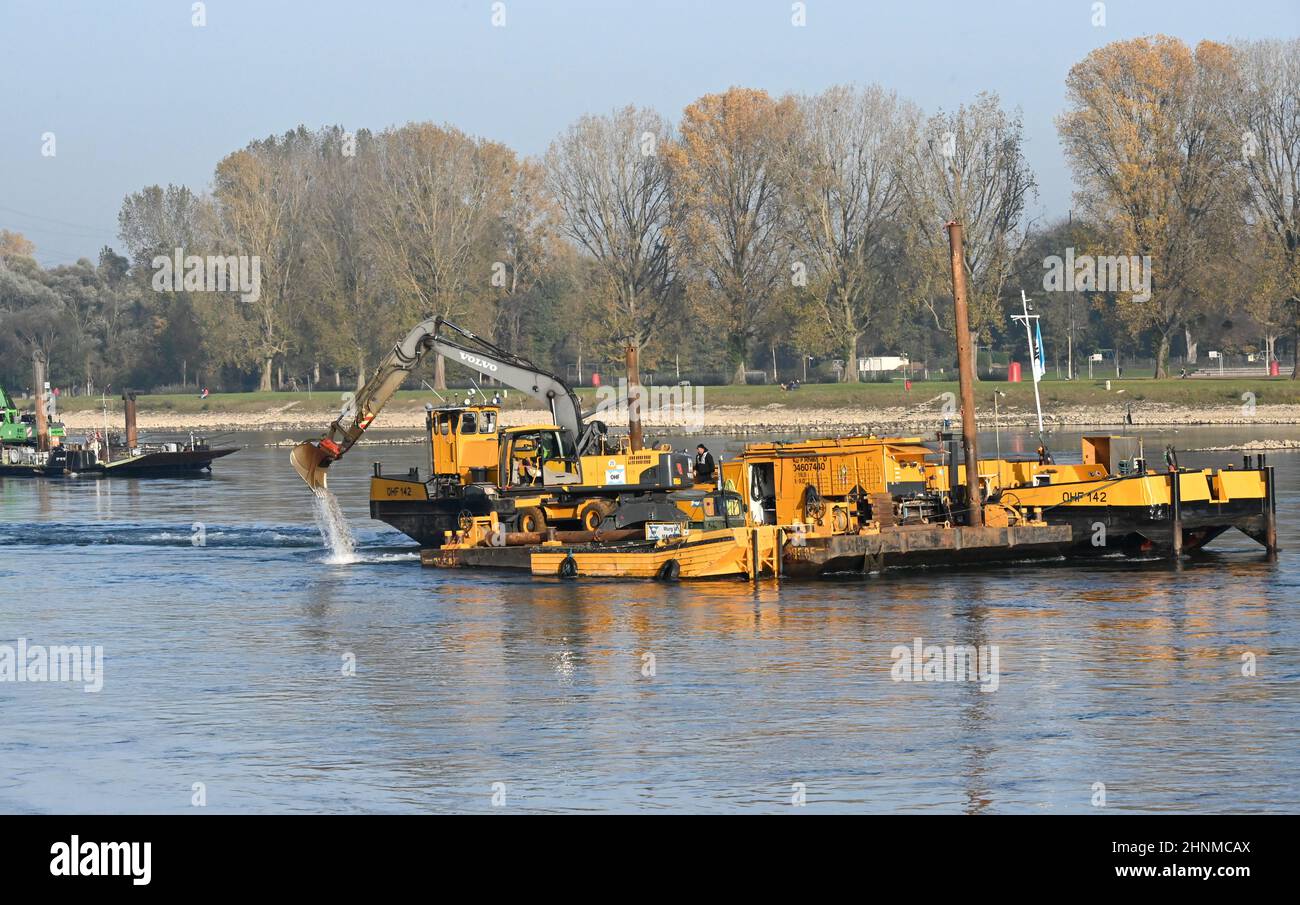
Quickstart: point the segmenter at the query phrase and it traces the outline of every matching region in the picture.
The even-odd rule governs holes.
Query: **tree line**
[[[1050,355],[1104,348],[1155,357],[1158,376],[1168,376],[1175,351],[1194,363],[1201,343],[1271,358],[1295,345],[1300,316],[1300,40],[1196,45],[1157,35],[1099,47],[1071,69],[1057,131],[1075,178],[1076,208],[1057,223],[1034,220],[1037,181],[1025,158],[1022,116],[992,93],[932,114],[881,86],[834,86],[814,95],[777,97],[743,86],[700,97],[674,123],[653,110],[632,106],[573,122],[537,160],[449,125],[420,122],[378,131],[302,127],[252,143],[221,160],[205,193],[175,185],[146,187],[125,197],[119,215],[121,250],[104,247],[97,258],[43,270],[22,234],[0,230],[0,381],[26,385],[33,351],[46,355],[56,384],[86,388],[192,386],[260,389],[361,383],[390,345],[420,319],[437,313],[574,378],[606,366],[631,342],[650,371],[737,383],[770,367],[856,381],[859,356],[898,352],[936,368],[951,365],[952,350],[947,220],[962,221],[973,327],[980,345],[1025,358],[1024,328],[1010,322],[1024,288],[1035,302]],[[236,285],[234,259],[256,259],[257,292]],[[426,376],[440,389],[448,379],[440,359]]]

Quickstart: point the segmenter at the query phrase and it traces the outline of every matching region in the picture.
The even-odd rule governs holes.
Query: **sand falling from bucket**
[[[315,491],[315,519],[329,553],[325,561],[330,564],[345,564],[357,562],[358,558],[355,552],[355,541],[336,497],[326,488]]]

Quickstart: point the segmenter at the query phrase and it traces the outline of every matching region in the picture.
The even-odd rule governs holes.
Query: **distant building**
[[[908,368],[910,364],[908,357],[892,356],[875,356],[875,357],[858,358],[858,369],[860,373],[870,374],[903,370]]]

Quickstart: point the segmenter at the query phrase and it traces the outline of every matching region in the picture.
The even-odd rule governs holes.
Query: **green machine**
[[[11,397],[0,386],[0,442],[18,445],[34,445],[36,441],[36,422],[34,413],[23,413],[19,411]],[[62,438],[66,435],[64,426],[61,422],[49,421],[49,430],[51,438]]]

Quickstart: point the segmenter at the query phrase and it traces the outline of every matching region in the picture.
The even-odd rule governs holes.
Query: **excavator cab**
[[[582,470],[565,431],[554,425],[534,425],[514,428],[504,432],[501,442],[501,465],[502,485],[512,487],[553,487],[559,485],[580,483]]]
[[[425,421],[430,434],[431,464],[433,475],[458,477],[465,483],[496,480],[494,472],[498,465],[499,421],[499,407],[490,405],[446,406],[431,410]]]

